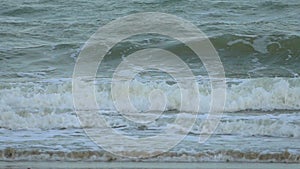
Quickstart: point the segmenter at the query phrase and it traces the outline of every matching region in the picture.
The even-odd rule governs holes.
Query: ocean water
[[[99,1],[94,2],[82,0],[69,1],[45,0],[1,0],[0,6],[0,161],[16,161],[20,160],[49,161],[172,161],[190,162],[200,161],[277,162],[285,162],[300,163],[300,157],[300,17],[299,12],[300,2],[296,0],[274,1],[263,1],[255,0],[248,2],[240,0],[224,1],[169,0]],[[114,155],[92,141],[85,133],[83,129],[98,129],[96,124],[81,125],[73,105],[72,78],[75,63],[86,41],[102,26],[118,18],[139,12],[161,12],[175,15],[191,22],[205,33],[217,51],[223,64],[226,78],[226,98],[223,115],[215,131],[205,143],[199,143],[199,136],[210,109],[211,95],[211,84],[204,65],[191,55],[184,45],[166,37],[153,35],[139,35],[125,40],[114,47],[97,73],[95,87],[96,99],[99,106],[97,112],[103,116],[111,128],[125,135],[135,137],[150,137],[163,131],[165,126],[173,122],[179,113],[183,119],[189,119],[195,113],[181,107],[180,90],[176,81],[165,72],[154,70],[142,71],[131,80],[129,93],[132,104],[141,112],[147,112],[149,118],[157,116],[158,110],[152,109],[149,100],[152,91],[163,91],[167,101],[164,111],[159,120],[149,123],[135,123],[123,117],[121,113],[131,111],[126,108],[116,111],[111,91],[111,78],[116,66],[130,54],[142,49],[159,47],[181,54],[182,58],[191,68],[197,81],[201,108],[194,124],[186,137],[179,143],[168,151],[149,158],[132,158]],[[121,140],[106,140],[124,154],[137,153],[145,154],[154,152],[131,152],[126,148]],[[116,97],[123,99],[127,92],[119,87]],[[110,134],[100,131],[100,138]],[[183,133],[175,133],[175,138]]]

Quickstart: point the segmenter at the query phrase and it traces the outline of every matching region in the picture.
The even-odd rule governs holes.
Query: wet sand
[[[172,163],[162,162],[158,163],[150,162],[59,162],[55,161],[51,162],[11,162],[5,162],[1,161],[0,164],[0,168],[9,169],[16,169],[23,168],[28,169],[28,168],[32,169],[36,168],[47,169],[54,168],[63,169],[90,168],[88,169],[101,168],[151,168],[170,169],[174,168],[179,169],[191,169],[195,168],[202,169],[281,169],[285,168],[292,169],[299,169],[300,164],[274,163]]]

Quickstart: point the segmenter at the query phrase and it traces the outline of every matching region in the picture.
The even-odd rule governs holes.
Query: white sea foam
[[[239,115],[233,114],[224,114],[224,115],[218,127],[214,133],[215,134],[241,135],[244,136],[257,136],[280,137],[287,137],[300,138],[300,113],[276,114],[277,115],[272,114],[256,113],[250,115],[245,112]],[[201,134],[200,130],[203,124],[201,122],[203,121],[199,120],[196,124],[191,132],[195,134]]]
[[[76,113],[74,112],[71,88],[71,81],[62,80],[51,81],[35,83],[1,84],[0,89],[0,127],[13,129],[34,128],[40,128],[44,129],[51,128],[61,128],[80,127],[76,117]],[[225,112],[237,112],[247,110],[270,111],[277,109],[280,110],[292,110],[296,112],[300,109],[300,79],[296,78],[260,78],[258,79],[234,80],[235,79],[228,80],[226,104],[224,108]],[[132,80],[130,88],[130,98],[133,105],[141,112],[148,111],[151,106],[151,101],[149,101],[149,96],[153,90],[158,90],[164,93],[166,100],[166,110],[180,110],[181,101],[179,85],[167,82],[141,82],[137,80]],[[257,129],[252,131],[262,135],[269,133],[280,132],[285,136],[290,135],[298,137],[299,133],[293,131],[299,131],[299,123],[292,124],[282,121],[275,122],[261,119],[255,123],[247,124],[247,121],[237,120],[233,126],[229,126],[222,128],[224,133],[234,130],[234,128],[247,131],[247,127],[251,126]],[[111,111],[116,111],[110,93],[110,84],[104,83],[96,85],[96,94],[100,112]],[[204,113],[209,111],[211,99],[209,83],[199,83],[200,103],[200,112]],[[270,123],[270,131],[259,129],[265,127],[261,123],[266,124]],[[121,96],[127,94],[119,88],[118,95]],[[292,129],[286,132],[284,128],[280,128],[281,125]],[[127,111],[125,108],[119,111]],[[188,109],[181,111],[188,112]],[[183,101],[189,102],[188,99]]]

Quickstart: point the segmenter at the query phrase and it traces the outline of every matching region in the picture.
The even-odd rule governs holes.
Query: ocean
[[[300,163],[300,11],[300,1],[296,0],[249,1],[235,0],[220,0],[216,1],[202,0],[168,0],[96,1],[76,0],[70,1],[48,0],[1,0],[0,5],[0,161],[91,161],[107,162],[112,161],[141,162],[255,162]],[[222,114],[217,123],[206,121],[212,109],[212,92],[214,86],[207,66],[183,44],[170,37],[154,34],[141,34],[124,39],[114,46],[99,65],[93,83],[93,90],[97,106],[96,110],[88,110],[82,114],[100,116],[103,121],[97,122],[84,122],[76,106],[76,94],[74,88],[74,71],[82,52],[88,44],[86,42],[102,27],[120,18],[146,12],[151,12],[172,15],[187,21],[202,31],[210,41],[219,56],[225,74],[226,92]],[[197,91],[189,93],[189,86],[181,90],[180,82],[172,75],[185,70],[181,67],[174,67],[166,72],[164,63],[173,63],[174,59],[162,56],[155,64],[163,69],[148,68],[143,70],[133,64],[131,68],[119,73],[123,74],[132,69],[136,72],[128,82],[112,80],[119,64],[129,60],[129,55],[141,50],[156,48],[164,49],[180,55],[180,59],[186,64],[193,75]],[[212,133],[203,131],[208,124],[215,125]],[[131,115],[136,110],[144,121],[140,121]],[[163,139],[150,139],[163,133],[167,130]],[[137,146],[137,140],[146,139],[142,147]],[[188,131],[180,125],[190,121]],[[208,136],[204,142],[198,142],[201,135]],[[149,61],[137,60],[140,64],[149,65]],[[170,30],[179,26],[168,23]],[[109,31],[129,29],[120,27]],[[195,102],[200,111],[194,111]],[[161,108],[161,100],[166,101]],[[116,132],[119,137],[112,137]],[[200,101],[194,100],[195,95]],[[165,20],[159,20],[163,25]],[[146,25],[148,19],[144,17]]]

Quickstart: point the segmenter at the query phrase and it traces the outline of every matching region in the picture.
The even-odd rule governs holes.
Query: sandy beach
[[[290,169],[299,169],[299,164],[293,163],[295,164],[273,163],[169,163],[163,162],[159,163],[145,162],[0,162],[0,168],[10,169],[25,168],[31,168],[29,169],[37,168],[48,169],[52,168],[65,169],[88,168],[90,169],[99,168],[145,168],[176,169],[174,168],[181,169],[192,169],[196,168],[201,169],[242,169],[240,168],[247,169],[285,169],[283,168]]]

